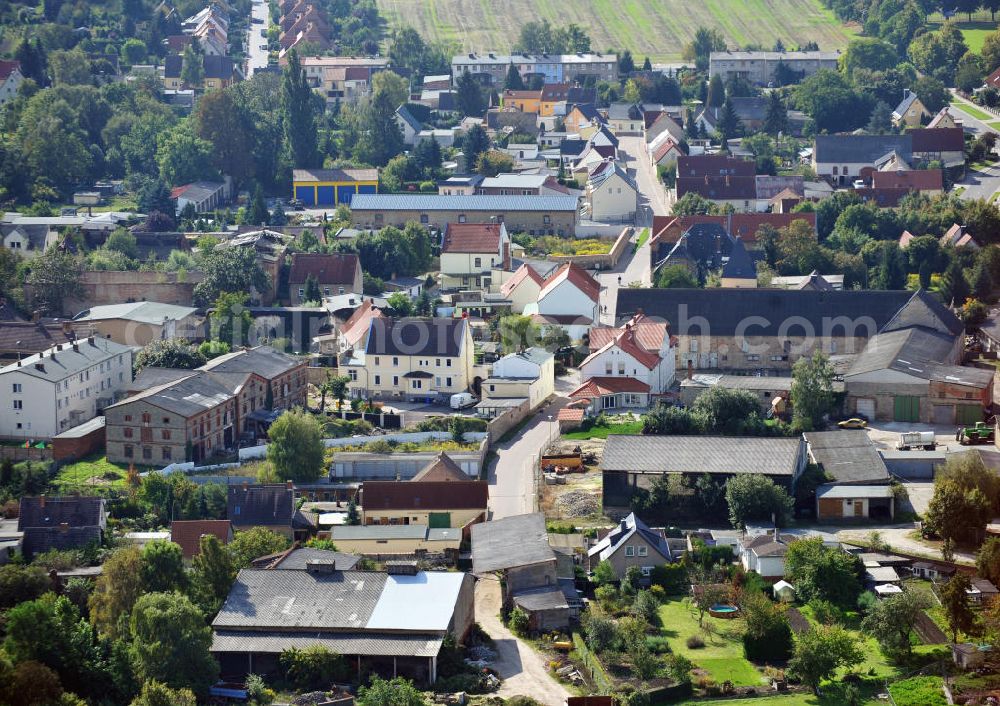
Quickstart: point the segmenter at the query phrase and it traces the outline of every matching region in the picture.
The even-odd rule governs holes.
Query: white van
[[[478,400],[470,393],[465,392],[453,394],[450,398],[450,408],[457,410],[466,408],[476,404]]]

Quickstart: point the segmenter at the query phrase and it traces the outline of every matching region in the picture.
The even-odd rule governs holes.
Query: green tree
[[[207,534],[200,537],[200,552],[192,559],[191,583],[195,599],[201,607],[204,614],[211,616],[215,615],[228,595],[236,575],[230,555],[216,536]]]
[[[166,541],[153,541],[144,546],[142,552],[142,567],[141,576],[145,591],[150,592],[158,592],[185,591],[188,581],[183,562],[183,558],[180,546],[174,542]]]
[[[215,301],[209,317],[211,339],[226,345],[233,349],[248,343],[250,339],[250,332],[253,322],[252,314],[246,308],[249,297],[245,293],[227,292],[220,292]]]
[[[296,690],[302,692],[321,690],[329,690],[334,683],[344,678],[347,672],[347,666],[343,657],[321,646],[317,645],[303,649],[291,648],[283,651],[279,657],[279,663]]]
[[[857,557],[843,552],[838,548],[825,547],[820,538],[809,538],[793,542],[788,548],[785,561],[785,576],[795,585],[797,593],[804,601],[823,600],[842,607],[853,607],[862,588],[860,578],[862,567]]]
[[[504,88],[507,90],[524,90],[525,86],[523,80],[519,71],[515,65],[511,63],[508,68],[504,84]]]
[[[513,353],[520,352],[534,345],[540,338],[540,328],[532,322],[530,316],[511,314],[501,317],[498,328],[501,345],[504,353]]]
[[[594,570],[593,581],[599,586],[617,583],[618,577],[613,566],[608,561],[600,561]]]
[[[970,295],[971,290],[965,277],[963,268],[959,258],[953,256],[942,276],[939,287],[939,291],[946,304],[961,306]]]
[[[138,258],[138,250],[136,238],[129,230],[119,227],[114,230],[107,238],[103,247],[108,250],[120,253],[126,257],[133,259]]]
[[[959,633],[971,634],[976,630],[977,617],[971,606],[968,593],[972,587],[970,578],[965,573],[957,573],[940,589],[940,599],[950,629],[952,633],[952,642],[957,643]]]
[[[205,278],[194,288],[194,300],[197,305],[204,306],[216,300],[222,292],[246,292],[253,289],[259,292],[266,292],[270,286],[270,277],[261,267],[253,250],[248,248],[216,248],[202,258],[202,270]]]
[[[172,338],[168,339],[155,339],[142,348],[135,356],[134,365],[136,374],[147,367],[193,369],[205,364],[206,359],[195,346],[184,339]]]
[[[721,75],[717,74],[712,76],[709,82],[706,100],[706,108],[712,108],[721,107],[725,100],[725,90]]]
[[[488,150],[480,155],[475,166],[478,173],[486,177],[494,177],[499,174],[512,172],[515,166],[515,161],[513,157],[499,150]]]
[[[769,135],[776,136],[780,133],[785,133],[788,129],[788,123],[787,110],[778,91],[773,91],[769,93],[767,109],[763,129]]]
[[[124,42],[121,48],[121,55],[123,60],[129,65],[142,64],[146,57],[146,46],[142,41],[134,38],[130,38]]]
[[[211,161],[214,168],[223,174],[231,176],[236,186],[240,186],[253,176],[254,166],[253,144],[255,139],[253,118],[235,99],[231,90],[209,92],[198,99],[192,118],[195,134],[211,146]]]
[[[288,163],[297,168],[306,168],[318,166],[319,154],[317,142],[316,107],[316,100],[307,80],[296,50],[291,49],[288,62],[282,74],[281,93],[282,123]]]
[[[685,265],[667,265],[661,268],[656,274],[656,286],[662,288],[698,288],[699,284],[697,279]]]
[[[479,83],[468,71],[464,71],[456,83],[456,104],[463,116],[481,116],[485,109],[482,88]]]
[[[201,88],[204,80],[204,58],[195,42],[191,42],[185,48],[182,57],[182,67],[180,77],[182,82],[186,87],[197,89]]]
[[[286,538],[262,527],[255,527],[248,530],[236,533],[232,541],[225,548],[232,559],[233,570],[237,571],[250,566],[254,559],[283,551],[288,548],[289,542]]]
[[[408,294],[404,292],[394,292],[387,300],[388,307],[392,309],[396,316],[403,317],[407,317],[413,315],[413,303]]]
[[[870,115],[869,121],[865,129],[869,134],[887,134],[893,132],[892,119],[892,111],[888,104],[883,101],[879,101],[873,109]]]
[[[976,565],[978,574],[996,585],[1000,583],[1000,538],[994,536],[988,537],[980,547],[976,559]]]
[[[942,108],[950,102],[950,94],[945,85],[939,80],[931,76],[922,76],[913,84],[913,90],[930,113],[937,113]]]
[[[324,468],[324,449],[321,426],[314,416],[305,411],[291,410],[282,414],[269,428],[269,442],[267,448],[267,457],[278,477],[298,481],[314,481],[322,475]]]
[[[841,67],[848,75],[853,75],[857,69],[866,69],[872,71],[885,71],[895,68],[899,63],[899,57],[893,45],[876,37],[857,37],[850,42],[846,50],[840,59]]]
[[[833,379],[835,372],[829,358],[819,350],[816,350],[811,358],[801,357],[793,366],[793,380],[791,390],[791,399],[793,407],[793,423],[798,429],[809,431],[822,424],[822,418],[831,410],[833,403]]]
[[[791,628],[785,611],[780,605],[776,604],[759,592],[751,592],[746,595],[741,604],[741,612],[745,620],[746,627],[743,637],[744,656],[749,660],[756,662],[786,661],[792,653],[793,641]]]
[[[383,166],[403,151],[403,136],[396,120],[395,112],[399,105],[390,90],[374,91],[369,105],[362,111],[365,127],[355,155],[377,166]]]
[[[211,629],[205,624],[202,614],[186,596],[180,594],[147,593],[136,602],[130,620],[131,651],[138,677],[144,681],[157,680],[174,689],[187,688],[196,694],[207,695],[208,688],[218,676],[218,665],[209,652],[212,639]]]
[[[691,411],[702,420],[707,432],[729,435],[741,435],[749,431],[756,431],[760,423],[758,398],[747,390],[737,390],[715,387],[700,395],[691,406]]]
[[[188,123],[182,123],[157,138],[157,159],[161,177],[167,184],[180,185],[200,180],[217,178],[218,174],[212,164],[212,144],[194,135]]]
[[[693,40],[683,48],[682,54],[685,61],[694,61],[698,72],[708,71],[710,55],[712,51],[724,51],[726,47],[725,39],[717,29],[710,29],[699,26],[696,30]]]
[[[862,621],[862,629],[877,640],[884,651],[895,657],[908,656],[911,651],[911,634],[925,604],[921,596],[914,591],[907,591],[876,602]]]
[[[102,573],[96,580],[94,589],[88,601],[91,622],[99,633],[113,640],[126,635],[128,631],[128,619],[137,600],[144,591],[142,576],[143,565],[141,549],[135,547],[127,547],[114,552],[104,564]]]
[[[465,159],[466,171],[472,170],[479,161],[479,157],[489,149],[490,142],[486,132],[481,125],[475,124],[467,132],[463,140],[462,146]]]
[[[79,260],[69,253],[57,248],[52,248],[30,262],[30,270],[24,282],[31,287],[30,305],[44,315],[55,316],[62,314],[64,299],[77,297],[80,291],[79,282],[82,268]]]
[[[0,566],[0,610],[5,610],[23,602],[34,600],[50,589],[50,582],[46,573],[41,567],[10,563]]]
[[[990,499],[978,488],[965,489],[954,479],[945,478],[936,480],[933,495],[926,514],[926,525],[940,536],[944,541],[943,553],[948,560],[955,546],[958,542],[979,540],[992,514]]]
[[[131,702],[130,706],[196,706],[197,700],[195,694],[189,689],[172,689],[159,681],[153,680],[143,684],[141,693]]]
[[[749,521],[770,520],[773,516],[777,524],[783,524],[790,514],[793,502],[786,491],[767,477],[759,474],[747,474],[732,477],[726,481],[726,500],[729,510],[729,518],[732,525],[738,528],[745,527]]]
[[[385,680],[372,675],[368,686],[359,687],[356,700],[359,706],[426,706],[426,702],[422,693],[413,686],[412,682],[401,677],[396,677],[390,680]]]
[[[263,190],[259,183],[255,189],[245,216],[245,222],[250,225],[259,226],[265,225],[270,219],[270,215],[266,207]]]
[[[309,302],[322,302],[322,293],[317,278],[311,272],[307,277],[304,288],[304,301]]]
[[[731,99],[727,97],[724,103],[716,125],[716,129],[724,147],[728,144],[728,140],[740,136],[743,131],[743,124],[736,112]]]
[[[838,668],[849,668],[859,664],[864,660],[864,652],[852,634],[838,626],[816,626],[799,635],[795,642],[792,658],[789,663],[789,670],[795,674],[818,695],[821,681],[832,678]]]

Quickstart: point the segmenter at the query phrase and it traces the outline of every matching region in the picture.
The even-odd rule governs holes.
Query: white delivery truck
[[[474,405],[477,403],[477,399],[470,393],[465,392],[453,394],[450,398],[450,407],[456,410],[463,409]]]
[[[908,431],[900,434],[898,442],[896,446],[897,450],[909,450],[912,448],[921,448],[925,450],[934,450],[936,447],[935,435],[933,431]]]

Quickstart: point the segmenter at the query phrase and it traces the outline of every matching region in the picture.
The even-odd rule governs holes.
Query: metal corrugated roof
[[[472,549],[474,573],[484,573],[555,560],[555,553],[548,544],[544,516],[538,513],[508,517],[472,526]]]
[[[214,631],[211,652],[268,653],[276,654],[292,648],[302,649],[313,646],[323,646],[335,653],[343,655],[432,657],[438,655],[443,640],[435,636],[420,636],[348,634],[306,634],[293,632],[285,633],[259,633],[251,631]]]
[[[809,452],[815,462],[821,466],[826,474],[839,483],[889,483],[889,474],[883,459],[866,432],[862,430],[837,430],[833,431],[808,432],[804,435],[809,448]]]
[[[892,498],[892,486],[884,485],[822,485],[817,488],[816,495],[819,498],[841,499],[856,498]]]
[[[801,450],[800,439],[794,438],[695,436],[647,436],[613,435],[607,438],[601,470],[658,473],[722,473],[726,474],[757,473],[773,476],[792,476],[798,467]]]
[[[431,195],[409,194],[356,194],[353,198],[351,206],[352,211],[386,211],[401,210],[434,211],[448,210],[455,211],[577,211],[578,198],[574,196],[529,196],[497,195]]]

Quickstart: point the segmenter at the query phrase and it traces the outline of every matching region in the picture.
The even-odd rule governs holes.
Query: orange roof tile
[[[565,263],[545,280],[539,295],[539,301],[543,298],[562,282],[567,280],[592,300],[598,301],[600,290],[600,284],[584,270],[574,263]]]
[[[509,296],[526,278],[534,281],[540,288],[543,284],[544,280],[533,268],[524,263],[514,274],[509,280],[502,285],[500,291],[503,296]]]
[[[634,393],[648,393],[650,389],[649,385],[633,378],[625,377],[614,377],[603,376],[590,378],[568,395],[572,398],[591,398],[603,395],[629,392]]]
[[[232,534],[230,520],[189,520],[187,521],[174,521],[171,525],[171,541],[179,545],[185,558],[191,558],[200,554],[200,541],[202,536],[211,535],[216,536],[223,545],[227,544]]]

